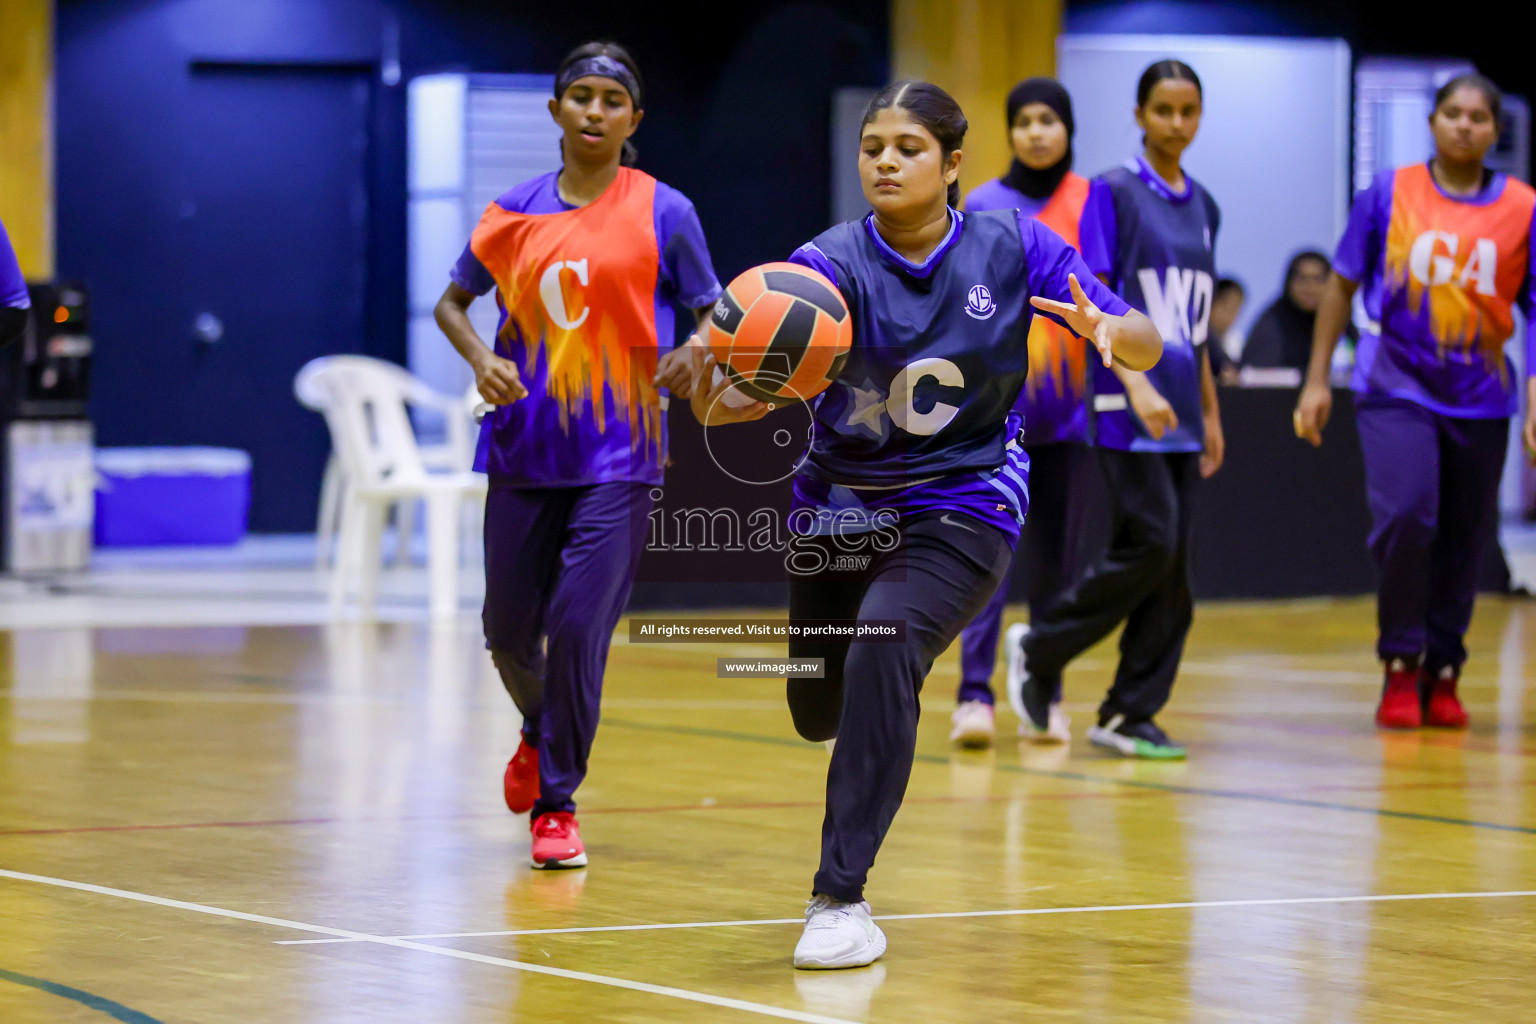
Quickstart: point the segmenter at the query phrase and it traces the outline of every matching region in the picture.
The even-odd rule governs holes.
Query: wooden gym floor
[[[959,754],[945,743],[957,667],[952,651],[930,676],[913,782],[868,888],[891,948],[874,968],[822,974],[795,973],[789,961],[817,852],[826,751],[794,738],[778,682],[716,680],[716,656],[778,650],[616,644],[581,819],[593,864],[585,871],[543,874],[526,867],[527,825],[500,806],[499,777],[517,728],[468,613],[454,624],[21,630],[0,636],[0,1022],[164,1022],[989,1021],[1530,1021],[1536,1013],[1536,699],[1528,658],[1536,649],[1536,604],[1484,598],[1478,610],[1465,689],[1475,726],[1470,734],[1377,735],[1369,722],[1377,688],[1369,601],[1203,605],[1165,726],[1191,749],[1188,764],[1136,764],[1104,758],[1081,739],[1114,653],[1101,646],[1067,680],[1077,740],[1068,751],[1019,747],[1006,711],[996,751]]]

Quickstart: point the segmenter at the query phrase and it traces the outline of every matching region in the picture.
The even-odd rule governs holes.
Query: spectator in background
[[[1228,341],[1246,300],[1246,292],[1240,281],[1230,277],[1223,277],[1218,280],[1215,286],[1208,326],[1208,342],[1206,346],[1213,373],[1218,383],[1228,385],[1238,383],[1238,368]]]
[[[1243,365],[1255,367],[1290,367],[1305,372],[1311,356],[1314,330],[1317,314],[1332,266],[1327,256],[1318,251],[1306,250],[1294,255],[1287,267],[1282,293],[1260,316],[1254,324],[1242,353]]]
[[[24,333],[30,304],[29,294],[16,257],[2,222],[0,222],[0,347],[6,346],[20,339]]]

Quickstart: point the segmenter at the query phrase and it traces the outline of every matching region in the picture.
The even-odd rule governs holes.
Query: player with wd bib
[[[1161,362],[1150,374],[1094,366],[1094,444],[1110,497],[1110,544],[1073,587],[1036,619],[1024,639],[1020,701],[1037,729],[1045,729],[1066,665],[1124,622],[1118,668],[1088,739],[1129,758],[1180,759],[1186,754],[1153,720],[1170,696],[1194,613],[1190,576],[1195,497],[1200,480],[1220,468],[1224,447],[1211,364],[1204,351],[1217,278],[1214,251],[1220,213],[1208,193],[1182,170],[1180,158],[1198,130],[1203,98],[1198,76],[1184,63],[1167,59],[1147,67],[1138,85],[1136,117],[1145,134],[1144,154],[1100,177],[1082,217],[1081,246],[1085,261],[1110,287],[1153,320],[1166,343]]]

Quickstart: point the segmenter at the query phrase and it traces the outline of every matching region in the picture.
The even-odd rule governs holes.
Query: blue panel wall
[[[647,119],[638,139],[642,168],[685,191],[697,204],[723,279],[755,263],[780,258],[827,225],[828,116],[833,88],[877,84],[888,74],[886,0],[734,5],[693,23],[657,15],[651,4],[602,2],[570,7],[463,0],[59,0],[57,25],[57,224],[59,273],[92,287],[98,356],[92,412],[103,445],[229,443],[230,431],[210,421],[205,403],[187,401],[186,373],[224,372],[229,392],[240,387],[239,348],[200,347],[189,326],[208,290],[199,279],[202,246],[194,171],[220,159],[197,134],[198,67],[230,73],[249,63],[280,72],[353,75],[367,85],[366,113],[359,138],[336,138],[338,149],[360,149],[366,192],[360,275],[362,329],[353,348],[403,362],[406,350],[406,186],[404,82],[433,71],[549,72],[568,48],[589,38],[618,38],[634,50],[648,82]],[[325,440],[316,416],[289,460],[282,452],[257,462],[251,526],[261,531],[310,528],[320,472],[312,451]],[[230,192],[244,194],[262,169],[229,154]],[[238,253],[244,240],[238,227],[228,229],[227,250]],[[270,336],[262,345],[292,345],[291,339]],[[281,211],[252,209],[252,218],[280,215]],[[290,108],[272,116],[303,116]]]
[[[1475,16],[1462,16],[1387,0],[1257,0],[1066,0],[1063,32],[1070,33],[1309,36],[1345,39],[1355,56],[1413,56],[1470,59],[1505,91],[1528,97],[1536,96],[1536,62],[1531,61],[1531,45],[1522,8],[1513,5],[1493,6]]]

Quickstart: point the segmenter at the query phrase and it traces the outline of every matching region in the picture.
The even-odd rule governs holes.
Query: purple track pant
[[[651,485],[618,482],[566,488],[512,488],[492,486],[487,499],[485,523],[486,596],[482,617],[487,644],[508,692],[524,717],[523,736],[538,749],[541,791],[531,815],[575,810],[573,795],[584,778],[598,719],[603,678],[611,637],[632,589],[636,567],[646,541]]]
[[[1378,655],[1383,659],[1422,659],[1432,673],[1445,666],[1460,667],[1467,655],[1463,640],[1473,611],[1480,559],[1498,522],[1498,492],[1508,438],[1509,420],[1447,417],[1408,400],[1362,395],[1357,400],[1357,424],[1364,457],[1368,504],[1373,521],[1368,545],[1378,568]]]

